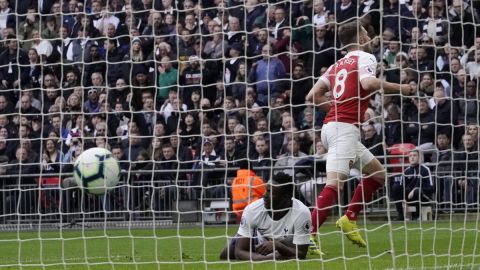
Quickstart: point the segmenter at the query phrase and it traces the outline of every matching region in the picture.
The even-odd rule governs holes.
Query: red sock
[[[317,198],[316,207],[312,212],[312,233],[316,233],[318,229],[325,221],[329,215],[331,211],[331,206],[337,201],[338,195],[337,187],[328,185],[324,187],[324,188]]]
[[[365,203],[371,202],[374,192],[383,185],[376,181],[372,178],[364,178],[359,184],[356,188],[353,196],[350,202],[346,215],[350,220],[356,220],[359,212],[363,210]]]

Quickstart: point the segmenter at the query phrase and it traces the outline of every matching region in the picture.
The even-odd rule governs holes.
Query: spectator
[[[461,99],[459,101],[459,120],[460,124],[474,124],[478,123],[480,115],[478,109],[479,108],[477,82],[472,80],[466,83],[466,87],[464,92],[460,94]]]
[[[353,19],[357,16],[356,8],[356,4],[351,1],[353,0],[343,0],[340,2],[341,3],[336,5],[336,9],[335,14],[337,24],[338,23],[346,22]]]
[[[167,56],[161,57],[161,62],[158,68],[158,72],[160,73],[158,81],[159,91],[158,90],[157,101],[162,104],[168,96],[168,93],[170,89],[177,85],[178,71],[172,64],[171,59]]]
[[[84,69],[85,71],[84,76],[84,80],[85,86],[89,86],[102,87],[104,86],[103,74],[105,74],[106,66],[105,59],[100,55],[99,48],[96,44],[91,44],[85,56],[85,64]]]
[[[186,146],[186,147],[191,149],[193,146],[197,144],[200,139],[200,128],[196,115],[193,113],[189,112],[185,114],[184,118],[183,118],[179,128],[180,130],[179,135],[181,136],[182,140],[182,145]]]
[[[243,47],[241,43],[233,43],[229,45],[229,48],[228,53],[229,51],[230,60],[225,63],[225,70],[224,75],[225,83],[229,84],[235,81],[239,68],[240,64],[245,63],[244,59],[240,56],[243,50]],[[230,89],[230,84],[229,87]]]
[[[480,77],[480,51],[476,50],[472,53],[474,54],[474,58],[473,61],[467,62],[465,66],[465,69],[466,71],[469,75],[471,80],[478,80]]]
[[[433,114],[428,105],[428,102],[426,98],[419,98],[416,102],[418,114],[414,115],[406,121],[406,125],[405,130],[406,134],[406,141],[420,147],[424,150],[430,149],[433,144],[434,140],[435,128],[435,119]]]
[[[400,118],[401,112],[399,106],[396,104],[389,104],[387,108],[387,118],[386,118],[384,130],[385,142],[387,146],[391,146],[395,144],[403,142],[404,138],[403,133],[402,122]]]
[[[262,50],[263,59],[259,60],[258,62],[254,63],[249,75],[249,81],[255,83],[255,87],[257,91],[257,99],[261,105],[269,105],[268,97],[277,97],[280,93],[280,82],[279,80],[285,77],[285,68],[282,62],[277,58],[271,56],[273,51],[270,45],[265,45]]]
[[[409,154],[409,160],[410,166],[405,169],[403,178],[401,182],[393,187],[393,194],[396,200],[402,200],[397,203],[398,220],[403,220],[404,218],[402,206],[404,199],[408,204],[403,206],[404,208],[408,205],[415,205],[416,211],[412,215],[412,220],[416,220],[419,218],[420,208],[422,204],[432,201],[435,189],[435,185],[429,168],[423,164],[423,157],[418,149],[414,149]]]
[[[36,114],[39,114],[40,112],[38,109],[32,106],[32,99],[31,95],[27,94],[25,94],[21,97],[20,102],[20,113],[29,115],[31,117]]]
[[[283,37],[284,31],[288,26],[289,25],[285,9],[283,7],[279,6],[275,8],[274,15],[274,22],[273,22],[268,26],[272,29],[270,34],[273,38],[276,41],[281,40]]]
[[[141,136],[139,132],[137,131],[131,131],[133,132],[129,132],[128,140],[126,144],[125,144],[123,148],[123,152],[126,153],[127,159],[130,161],[135,161],[141,152],[145,150],[142,145],[140,136]]]
[[[85,112],[94,113],[100,112],[98,111],[100,110],[99,95],[98,90],[95,88],[90,88],[87,93],[88,97],[88,99],[84,104],[84,108]]]
[[[42,172],[47,174],[51,174],[60,173],[62,162],[64,158],[63,153],[57,148],[57,144],[56,140],[50,138],[45,141],[42,157],[42,165],[41,163]]]
[[[250,160],[252,161],[252,165],[256,168],[254,172],[263,179],[269,179],[270,173],[270,169],[272,165],[272,160],[269,148],[269,142],[264,139],[257,139],[255,142],[255,151],[250,151]]]
[[[191,32],[187,29],[183,29],[180,33],[180,40],[178,44],[178,52],[179,60],[184,61],[195,54],[193,47],[195,40]]]
[[[116,104],[120,103],[121,104],[123,108],[129,108],[130,106],[129,102],[127,100],[128,95],[131,95],[131,90],[128,86],[124,78],[120,78],[116,80],[115,84],[115,88],[108,88],[107,92],[108,94],[108,101],[112,107],[115,107],[115,103]]]
[[[121,171],[122,172],[128,172],[130,168],[130,164],[126,157],[122,148],[120,144],[113,144],[111,148],[112,154],[119,163]]]
[[[247,160],[242,160],[238,162],[239,168],[236,172],[236,177],[232,181],[231,187],[232,199],[232,208],[237,218],[236,220],[239,222],[242,216],[243,210],[247,205],[263,197],[265,192],[265,188],[264,183],[261,177],[257,176],[253,170],[249,161]]]
[[[473,124],[472,124],[467,127],[467,131],[466,133],[472,136],[472,139],[474,142],[475,147],[473,148],[479,149],[480,144],[479,143],[479,128],[477,125]]]
[[[313,3],[313,11],[314,13],[312,21],[315,26],[317,27],[326,25],[328,22],[328,16],[329,12],[326,8],[323,0],[314,0]]]
[[[193,154],[192,153],[197,149],[191,149],[179,143],[179,139],[178,135],[174,134],[170,136],[169,137],[169,142],[172,146],[177,157],[178,157],[179,161],[183,162],[188,168],[191,168],[193,158]],[[202,148],[202,143],[200,141],[198,149],[200,152],[201,146]]]
[[[27,54],[22,49],[18,48],[18,43],[14,35],[9,35],[6,42],[7,50],[0,54],[0,78],[1,86],[6,89],[19,88],[24,82],[28,81],[28,73],[29,59]]]
[[[243,43],[246,39],[245,33],[243,32],[241,28],[240,21],[237,17],[231,16],[230,16],[228,20],[228,30],[226,39],[229,46],[232,46],[237,43],[239,44]]]
[[[409,52],[410,62],[411,62],[410,67],[419,72],[430,72],[434,70],[434,67],[433,60],[431,60],[425,47],[412,47]]]
[[[46,20],[46,26],[42,32],[41,33],[41,38],[43,39],[50,40],[55,39],[59,37],[59,26],[60,26],[57,22],[56,18],[54,17],[47,17]],[[61,14],[56,14],[59,15]]]
[[[215,184],[215,180],[218,180],[218,175],[214,172],[208,172],[201,169],[205,169],[203,168],[210,169],[214,168],[219,165],[220,157],[214,149],[214,145],[210,139],[204,139],[202,147],[198,153],[197,162],[193,166],[194,174],[192,184],[192,186],[201,186],[205,187],[211,184]],[[222,181],[225,179],[221,179]]]
[[[189,57],[188,65],[180,74],[179,79],[179,83],[182,87],[180,88],[180,92],[179,96],[184,100],[187,107],[191,107],[191,103],[190,98],[192,92],[200,87],[204,78],[208,75],[203,68],[198,55]]]
[[[255,31],[254,30],[253,35],[249,35],[248,40],[249,38],[248,46],[247,55],[254,58],[255,59],[262,54],[262,48],[266,45],[268,45],[268,40],[269,34],[268,36],[268,31],[264,29],[259,29]]]
[[[0,136],[0,156],[8,158],[7,159],[6,163],[7,162],[10,160],[13,160],[15,157],[15,148],[9,146],[9,142],[7,142],[7,138]]]
[[[459,152],[455,154],[454,159],[454,165],[455,171],[461,172],[461,176],[456,179],[458,185],[462,191],[463,197],[464,198],[463,203],[465,203],[467,207],[474,207],[473,205],[477,203],[478,179],[479,175],[478,168],[478,151],[475,146],[474,141],[471,134],[464,134],[462,137],[462,146]]]
[[[157,171],[155,179],[161,180],[165,181],[165,180],[169,181],[169,184],[173,186],[178,185],[177,180],[186,180],[185,173],[185,167],[177,157],[175,153],[174,148],[171,144],[167,143],[161,147],[162,155],[159,161],[155,167],[156,172]]]
[[[275,164],[275,167],[281,167],[284,173],[291,175],[293,177],[295,176],[294,169],[295,164],[300,160],[308,156],[304,153],[300,151],[299,144],[297,140],[293,138],[288,141],[287,146],[287,152],[284,154],[278,157],[278,159]]]
[[[305,104],[305,98],[308,93],[308,91],[312,88],[313,84],[311,77],[306,75],[303,64],[296,64],[293,68],[292,78],[293,80],[291,88],[292,90],[290,94],[291,99],[291,103],[293,106],[293,110],[295,114],[301,112],[306,106],[300,106]]]
[[[212,24],[214,25],[212,29],[212,39],[208,41],[207,42],[204,47],[203,52],[205,54],[206,58],[213,59],[219,59],[223,57],[225,48],[227,48],[227,43],[223,38],[222,30],[221,27],[216,24],[214,20],[209,22],[209,28],[211,23]]]
[[[14,112],[14,109],[11,103],[9,102],[4,94],[0,94],[0,115],[5,115],[10,114]]]
[[[455,184],[453,176],[453,156],[450,137],[448,133],[438,133],[436,141],[436,147],[432,154],[430,161],[436,165],[435,171],[437,176],[437,183],[439,184],[441,201],[446,209],[451,208],[454,201],[454,184]]]
[[[430,2],[429,11],[428,17],[423,25],[424,38],[428,38],[432,40],[437,45],[444,45],[448,40],[448,35],[449,25],[448,21],[442,18],[441,11],[441,6],[436,2]]]
[[[282,124],[280,130],[279,129],[280,132],[272,134],[272,142],[271,140],[272,148],[272,157],[277,157],[277,155],[282,154],[283,154],[284,147],[288,144],[287,136],[288,134],[286,133],[290,133],[290,136],[293,132],[294,125],[294,121],[293,118],[288,114],[286,114],[282,116]]]
[[[186,110],[182,109],[184,108],[183,100],[180,98],[175,98],[172,104],[172,111],[166,122],[166,130],[167,134],[171,134],[177,131],[179,127],[180,122],[182,121],[186,114]]]
[[[118,79],[122,77],[121,62],[123,56],[118,48],[117,41],[113,39],[107,39],[105,42],[106,56],[107,64],[107,68],[106,81],[108,85],[114,85]]]
[[[435,104],[434,111],[436,122],[436,133],[451,133],[453,126],[456,126],[458,122],[458,111],[456,105],[456,103],[446,96],[442,84],[438,82],[436,89],[433,95],[433,97]]]
[[[362,129],[363,133],[362,144],[367,148],[368,148],[373,155],[379,157],[384,156],[384,152],[383,143],[382,137],[378,134],[373,124],[369,123],[369,124],[363,126]]]
[[[226,177],[230,178],[235,176],[235,172],[232,170],[228,170],[229,169],[233,168],[238,167],[238,162],[246,157],[244,151],[241,151],[244,149],[239,149],[236,145],[236,141],[234,137],[230,137],[226,137],[224,141],[225,145],[225,149],[224,154],[225,155],[220,158],[220,164],[221,164],[227,168],[227,172]]]
[[[65,90],[69,89],[67,88],[72,88],[80,86],[79,77],[78,79],[77,71],[74,69],[72,69],[68,71],[67,70],[66,74],[63,85],[62,85]]]
[[[390,0],[385,4],[383,18],[383,24],[385,28],[391,28],[395,36],[400,37],[406,36],[413,25],[409,23],[413,21],[407,19],[413,17],[413,16],[405,4],[401,4],[401,2],[396,0]]]
[[[15,150],[15,159],[10,161],[7,170],[6,175],[29,175],[34,174],[38,172],[38,164],[34,164],[33,162],[28,159],[28,150],[20,146]],[[10,184],[17,185],[19,189],[23,185],[30,185],[35,183],[34,177],[30,176],[22,176],[24,177],[13,178],[9,178],[12,179],[5,184]]]

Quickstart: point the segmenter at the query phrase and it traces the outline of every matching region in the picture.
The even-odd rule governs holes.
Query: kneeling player
[[[294,184],[291,176],[280,171],[267,184],[267,191],[262,199],[257,200],[246,207],[243,213],[239,229],[236,236],[232,240],[228,246],[224,248],[220,256],[221,259],[234,258],[241,260],[251,260],[256,261],[260,260],[283,259],[305,259],[309,244],[309,238],[311,226],[311,218],[309,209],[297,199],[292,198],[294,189]]]

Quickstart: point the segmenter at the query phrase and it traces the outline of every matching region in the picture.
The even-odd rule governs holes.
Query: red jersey
[[[331,66],[328,69],[320,78],[327,86],[331,93],[330,98],[330,109],[323,123],[334,122],[341,122],[355,124],[359,124],[363,122],[364,118],[364,114],[369,104],[369,99],[370,92],[362,88],[360,81],[368,77],[375,77],[377,62],[374,55],[358,50],[350,52]]]

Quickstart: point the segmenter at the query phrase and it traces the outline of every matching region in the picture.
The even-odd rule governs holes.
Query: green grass
[[[11,233],[0,233],[0,269],[221,269],[374,269],[480,269],[479,233],[475,222],[461,223],[411,223],[405,224],[370,224],[365,234],[368,244],[368,249],[360,249],[350,244],[331,224],[327,224],[322,228],[321,247],[328,254],[321,260],[312,256],[303,261],[251,263],[239,262],[226,263],[218,260],[218,254],[227,242],[226,235],[234,235],[237,226],[230,226],[228,230],[224,227],[187,228],[175,229],[140,230],[72,231],[73,230]]]

